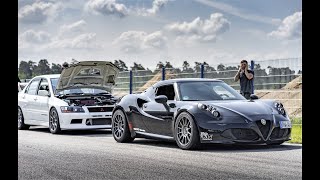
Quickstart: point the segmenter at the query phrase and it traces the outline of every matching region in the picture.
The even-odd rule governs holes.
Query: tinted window
[[[168,100],[174,100],[175,96],[174,88],[173,85],[164,85],[166,86],[162,86],[158,88],[156,92],[156,96],[160,95],[164,95],[167,96]]]
[[[39,79],[36,79],[32,81],[28,87],[26,91],[26,93],[32,95],[36,95],[38,88],[39,83]]]
[[[242,96],[235,90],[225,83],[223,82],[214,82],[216,81],[209,82],[205,81],[199,82],[187,82],[179,83],[178,85],[181,98],[182,101],[200,101],[221,100],[243,100],[246,99]]]

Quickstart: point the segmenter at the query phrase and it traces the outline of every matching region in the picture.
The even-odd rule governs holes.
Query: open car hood
[[[58,81],[56,89],[58,91],[69,89],[82,88],[93,88],[105,90],[111,92],[112,87],[115,83],[115,79],[119,72],[119,68],[111,62],[105,61],[83,61],[76,64],[70,66],[64,69],[63,70]]]

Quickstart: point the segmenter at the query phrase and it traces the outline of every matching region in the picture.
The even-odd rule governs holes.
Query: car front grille
[[[265,139],[266,139],[268,135],[270,130],[270,126],[271,124],[270,120],[266,120],[266,123],[267,124],[263,125],[260,120],[258,121],[256,121],[256,123],[260,131],[264,138]]]
[[[112,112],[112,111],[114,107],[112,106],[110,107],[88,107],[88,111],[91,112]]]
[[[235,129],[231,129],[232,135],[238,140],[257,140],[259,137],[257,133],[253,130],[252,129],[248,129],[234,128]]]
[[[87,119],[86,121],[86,125],[90,126],[91,125],[111,125],[111,118],[95,118],[91,119]]]
[[[285,137],[289,135],[290,131],[289,129],[281,129],[278,127],[276,127],[271,134],[270,139],[276,139]]]

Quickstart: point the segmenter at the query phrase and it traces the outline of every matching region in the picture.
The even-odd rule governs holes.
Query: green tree
[[[190,64],[186,61],[184,61],[183,60],[182,71],[186,71],[190,68]]]
[[[256,70],[261,69],[261,68],[260,64],[254,64],[254,70]]]
[[[134,61],[134,65],[130,68],[134,71],[135,70],[145,70],[145,69],[142,65],[135,62]]]
[[[225,70],[225,66],[223,64],[219,64],[217,67],[217,70],[220,71],[224,71]]]
[[[51,73],[54,74],[60,74],[62,71],[62,66],[59,64],[52,63],[51,69]]]
[[[30,60],[29,59],[28,64],[32,74],[30,78],[34,77],[36,75],[35,72],[37,68],[36,62],[34,62]]]
[[[214,67],[211,66],[206,62],[205,61],[203,62],[204,66],[204,71],[207,72],[212,72],[216,71]]]
[[[166,61],[165,64],[165,68],[173,68],[173,67],[170,62]]]
[[[114,60],[114,62],[113,63],[120,68],[120,64],[118,60]]]
[[[194,70],[197,72],[200,72],[201,70],[201,63],[199,62],[195,62]]]
[[[70,65],[73,65],[78,63],[80,61],[76,61],[78,60],[72,58]]]
[[[217,78],[217,73],[215,68],[211,66],[206,62],[203,62],[204,66],[205,78]]]
[[[164,67],[164,63],[160,61],[159,61],[156,66],[157,71],[158,70],[163,68]]]
[[[28,62],[24,61],[21,61],[19,65],[19,77],[22,79],[30,79],[32,76],[32,71],[30,67]]]
[[[34,73],[38,75],[50,74],[51,72],[50,66],[47,60],[45,59],[41,59],[38,63],[38,65],[34,67]]]
[[[120,71],[128,71],[128,67],[126,66],[125,62],[124,62],[121,60],[114,60],[114,64],[119,67]]]
[[[125,62],[121,60],[119,60],[120,67],[122,70],[123,71],[128,71],[128,68]]]
[[[184,61],[182,67],[182,72],[193,72],[193,70],[190,66],[190,64],[186,61]]]

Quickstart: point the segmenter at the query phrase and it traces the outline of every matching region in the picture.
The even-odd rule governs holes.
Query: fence
[[[302,92],[301,88],[302,84],[302,58],[289,58],[287,59],[279,59],[259,61],[257,60],[253,60],[249,62],[249,68],[253,70],[255,75],[253,86],[254,86],[254,93],[260,96],[258,97],[278,100],[283,103],[286,108],[294,117],[302,117]],[[153,71],[149,70],[127,71],[120,72],[116,80],[117,84],[113,91],[114,94],[121,96],[130,93],[135,93],[143,91],[155,83],[162,80],[180,78],[210,78],[222,80],[238,91],[240,88],[239,82],[234,82],[234,77],[239,68],[239,63],[230,63],[228,64],[219,64],[215,66],[211,66],[207,64],[198,64],[193,68],[188,66],[175,68],[166,68],[158,69]]]

